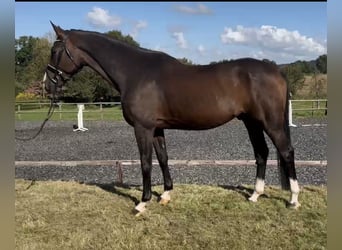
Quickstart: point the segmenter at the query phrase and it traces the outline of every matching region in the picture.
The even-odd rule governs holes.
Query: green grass
[[[250,187],[244,187],[237,189],[228,189],[216,186],[194,185],[176,185],[171,194],[172,201],[165,207],[156,202],[156,193],[161,194],[162,186],[154,186],[153,190],[155,194],[145,213],[139,217],[135,217],[131,211],[141,196],[141,188],[129,188],[109,187],[105,190],[99,187],[71,182],[37,182],[33,183],[22,180],[15,180],[16,197],[15,206],[16,210],[15,221],[15,241],[16,249],[199,249],[326,249],[327,241],[327,187],[303,187],[300,196],[301,206],[298,211],[286,208],[286,201],[289,197],[289,193],[274,187],[265,188],[267,196],[260,197],[258,203],[250,203],[245,200]]]
[[[324,117],[325,115],[325,110],[321,109],[322,110],[315,110],[311,111],[307,110],[300,110],[296,111],[295,109],[316,109],[318,104],[319,109],[320,108],[325,108],[326,106],[326,102],[324,101],[319,101],[317,105],[317,102],[306,101],[302,101],[298,102],[294,101],[292,104],[293,112],[293,117],[299,118],[302,117]]]

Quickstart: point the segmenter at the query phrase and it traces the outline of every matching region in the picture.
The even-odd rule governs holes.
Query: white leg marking
[[[263,179],[257,178],[256,180],[255,189],[252,195],[249,199],[249,200],[253,202],[257,202],[258,197],[262,194],[264,193],[264,189],[265,183]]]
[[[296,180],[294,180],[290,178],[290,183],[291,195],[291,199],[290,204],[294,206],[296,208],[297,208],[301,205],[300,204],[298,201],[298,197],[300,190],[298,183],[298,181]]]
[[[146,209],[146,202],[140,202],[135,208],[135,210],[139,212],[138,214],[144,212]]]
[[[160,196],[160,200],[159,203],[163,205],[164,205],[168,204],[171,199],[170,196],[170,191],[164,191],[164,193]]]
[[[165,192],[161,195],[161,199],[168,201],[170,201],[171,200],[170,195],[170,191],[163,191]]]

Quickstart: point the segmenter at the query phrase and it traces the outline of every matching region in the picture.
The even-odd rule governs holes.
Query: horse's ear
[[[64,40],[66,37],[67,36],[65,32],[60,26],[56,26],[55,24],[50,21],[51,24],[56,34],[57,38],[57,39],[62,40]]]

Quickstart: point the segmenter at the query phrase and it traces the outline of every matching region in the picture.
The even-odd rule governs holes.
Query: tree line
[[[17,100],[40,99],[46,97],[42,85],[42,79],[50,57],[50,50],[52,46],[52,42],[46,37],[40,38],[29,36],[22,36],[15,40],[15,94]],[[119,93],[113,88],[100,76],[89,67],[85,67],[82,71],[75,75],[67,85],[63,95],[62,100],[66,102],[85,102],[108,101],[117,101]],[[290,91],[294,97],[298,90],[304,86],[305,75],[327,74],[327,54],[319,56],[316,60],[308,61],[298,61],[288,64],[278,65],[287,78],[290,86]],[[114,30],[106,33],[110,36],[134,46],[141,46],[129,35],[123,35],[119,30]],[[185,64],[195,65],[192,61],[186,58],[179,58],[179,61]],[[274,61],[264,59],[265,62],[276,64]],[[218,62],[211,62],[210,64],[225,62],[230,60],[223,60]]]

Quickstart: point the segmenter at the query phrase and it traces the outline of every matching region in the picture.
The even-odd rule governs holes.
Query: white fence
[[[107,116],[113,115],[115,113],[121,113],[121,102],[104,102],[82,103],[64,103],[60,102],[56,104],[53,118],[58,120],[71,120],[72,118],[77,119],[76,118],[79,113],[78,106],[81,104],[85,106],[83,112],[88,116],[85,116],[85,120],[105,120]],[[34,120],[40,117],[44,118],[50,105],[50,102],[15,102],[15,112],[17,120]]]
[[[76,120],[78,113],[78,105],[83,104],[84,108],[83,112],[85,113],[84,120],[98,120],[115,119],[114,116],[116,113],[116,117],[121,117],[121,102],[93,102],[95,103],[57,103],[54,113],[54,120]],[[321,115],[327,115],[327,99],[311,99],[309,100],[291,100],[292,112],[292,116],[313,116],[318,113]],[[50,103],[46,102],[17,102],[15,105],[16,120],[39,120],[43,119],[49,107]]]

